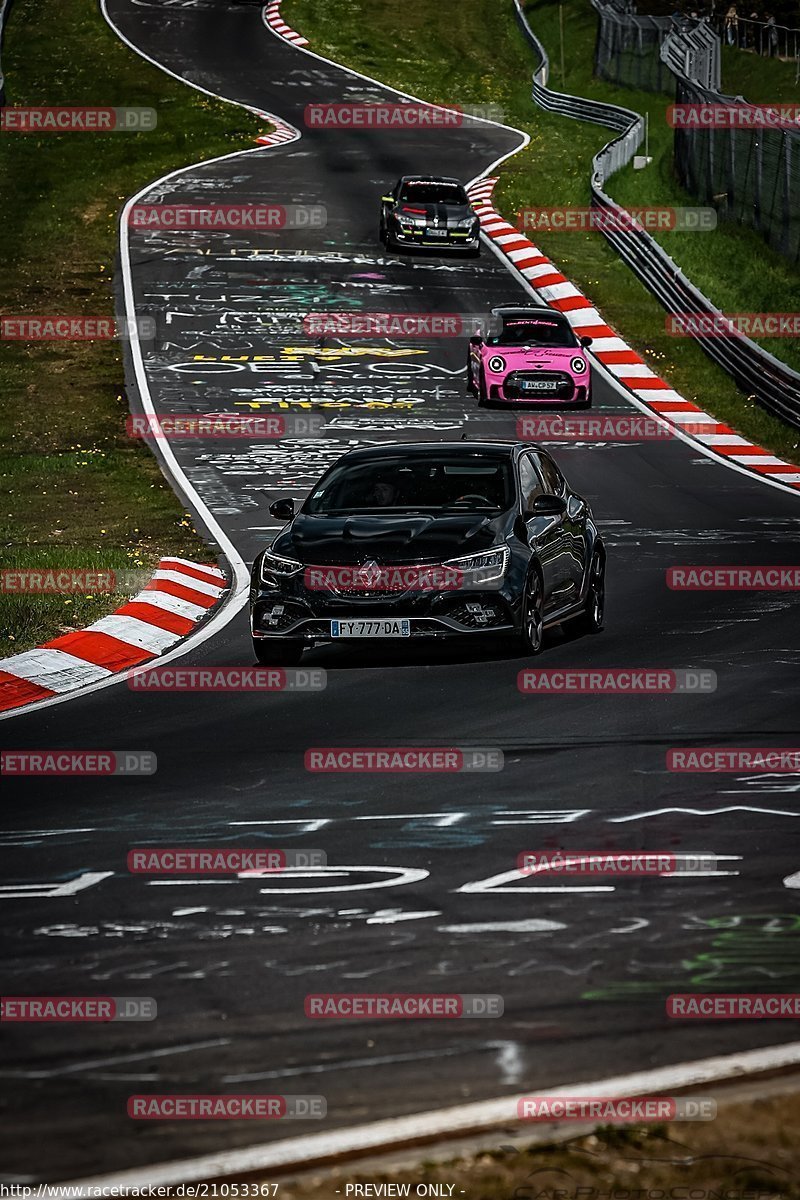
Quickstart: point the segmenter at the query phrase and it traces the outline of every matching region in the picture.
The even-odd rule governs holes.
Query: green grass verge
[[[82,0],[14,0],[6,30],[3,58],[9,105],[148,106],[157,109],[157,129],[146,133],[3,134],[0,138],[0,255],[4,277],[4,314],[113,315],[112,279],[117,242],[117,214],[125,197],[174,168],[250,146],[262,128],[248,112],[205,98],[144,61],[116,38],[94,5]],[[0,515],[0,545],[5,566],[31,569],[64,566],[132,568],[152,565],[163,553],[207,557],[208,552],[146,447],[125,437],[126,405],[119,345],[112,341],[47,343],[0,341]],[[116,608],[121,596],[21,598],[0,593],[0,655],[23,649]]]
[[[723,44],[721,69],[722,89],[726,94],[742,96],[751,102],[760,103],[778,102],[797,103],[800,93],[796,80],[797,68],[795,63],[776,59],[768,59],[750,51],[741,50]]]
[[[533,54],[518,29],[509,3],[473,0],[467,5],[436,5],[427,0],[404,0],[401,15],[381,0],[284,0],[282,11],[287,22],[310,39],[313,50],[436,103],[497,103],[504,109],[507,122],[531,134],[531,146],[504,164],[495,197],[499,208],[511,222],[524,206],[588,205],[591,158],[610,137],[599,127],[552,116],[537,109],[529,98]],[[664,310],[627,269],[602,236],[593,232],[537,233],[536,242],[598,306],[607,320],[679,391],[751,439],[794,461],[800,461],[800,435],[744,396],[694,342],[666,335]],[[605,98],[634,107],[632,93],[590,81],[595,17],[586,0],[564,0],[566,90]],[[532,5],[531,20],[557,61],[558,4],[553,0]],[[763,269],[767,249],[753,234],[750,253]],[[761,311],[750,295],[744,303],[727,306],[736,311]],[[684,236],[708,242],[728,235],[719,232]],[[783,312],[791,308],[785,291],[779,306]],[[556,70],[551,84],[560,91],[562,83]],[[648,203],[661,203],[661,197],[650,194]],[[774,291],[766,309],[776,308]],[[655,106],[667,101],[648,96]],[[722,259],[732,253],[728,241]]]

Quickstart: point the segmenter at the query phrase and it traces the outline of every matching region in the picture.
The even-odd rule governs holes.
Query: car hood
[[[463,205],[439,203],[403,202],[396,205],[395,211],[398,216],[402,216],[402,210],[407,207],[414,210],[413,216],[421,217],[424,209],[426,221],[432,225],[437,219],[441,222],[447,222],[451,224],[469,217],[475,217],[474,210],[468,205]]]
[[[440,562],[450,558],[491,548],[501,537],[507,514],[493,517],[474,513],[430,517],[425,514],[321,516],[300,513],[274,543],[275,551],[309,564],[329,564],[352,565],[374,560],[381,565],[395,563]]]
[[[569,369],[572,358],[579,357],[585,359],[585,355],[581,347],[560,348],[546,347],[539,348],[527,347],[498,347],[485,348],[487,358],[498,355],[504,358],[508,369],[517,369],[533,366],[547,368]]]

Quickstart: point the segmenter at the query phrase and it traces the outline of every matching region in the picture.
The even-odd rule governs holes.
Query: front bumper
[[[564,372],[529,371],[515,370],[500,378],[488,376],[487,384],[488,396],[490,400],[513,405],[534,405],[566,407],[587,407],[591,402],[591,391],[588,376],[585,381],[578,380]],[[554,384],[551,388],[529,389],[524,386],[526,382]]]
[[[484,635],[511,636],[516,630],[512,623],[499,624],[469,628],[447,618],[412,618],[410,622],[410,634],[408,638],[398,637],[390,638],[382,637],[375,639],[384,642],[406,642],[412,640],[447,639],[466,636]],[[264,639],[285,638],[289,640],[302,640],[306,646],[332,642],[366,642],[368,638],[353,639],[341,637],[333,638],[330,632],[330,620],[309,619],[299,623],[285,633],[263,632],[254,628],[252,634],[254,640]],[[383,611],[382,616],[388,615]],[[353,616],[351,611],[348,616]]]
[[[251,596],[251,630],[253,638],[281,638],[301,640],[307,644],[345,640],[331,637],[331,619],[407,618],[410,623],[410,639],[386,639],[395,640],[449,638],[479,634],[508,635],[518,628],[520,602],[515,590],[505,585],[496,589],[485,587],[475,591],[392,593],[345,598],[328,592],[309,593],[297,579],[290,587],[280,590],[264,587]]]
[[[473,251],[480,247],[480,236],[478,231],[474,236],[467,231],[450,230],[442,231],[445,235],[440,237],[430,237],[425,228],[406,230],[401,229],[393,222],[389,227],[389,235],[391,242],[399,246],[410,247],[420,247],[430,249],[445,248],[449,249]]]

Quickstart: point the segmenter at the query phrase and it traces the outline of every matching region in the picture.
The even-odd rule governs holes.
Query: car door
[[[524,513],[532,511],[537,496],[548,494],[539,463],[540,456],[535,451],[528,451],[521,455],[518,466],[521,505],[528,544],[541,565],[544,585],[544,610],[546,614],[559,608],[565,603],[564,592],[569,589],[570,581],[568,571],[569,552],[567,535],[564,524],[564,514],[549,514],[524,517]]]
[[[566,542],[565,547],[566,558],[563,571],[564,583],[563,594],[565,601],[577,600],[580,595],[586,568],[586,547],[585,528],[586,502],[570,490],[563,475],[557,465],[547,452],[536,452],[535,458],[544,482],[545,490],[566,500],[567,506],[563,521],[563,528]]]

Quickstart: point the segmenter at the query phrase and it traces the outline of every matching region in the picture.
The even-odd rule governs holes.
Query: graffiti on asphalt
[[[800,986],[800,915],[791,913],[727,915],[706,918],[692,915],[682,926],[685,931],[713,935],[707,948],[666,968],[663,963],[631,963],[632,968],[641,972],[643,978],[613,981],[585,993],[583,999],[615,1001],[665,995],[671,990],[682,990],[691,986],[715,991],[754,988],[776,985],[788,990]]]

